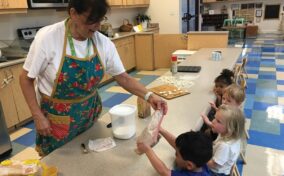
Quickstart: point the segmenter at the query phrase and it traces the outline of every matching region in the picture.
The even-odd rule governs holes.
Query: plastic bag
[[[57,176],[58,169],[55,167],[50,167],[36,159],[31,159],[22,161],[14,160],[6,160],[0,163],[0,176],[6,176],[13,175],[26,176],[24,175],[31,176]]]
[[[151,120],[147,127],[146,127],[138,137],[137,140],[138,143],[143,143],[147,145],[154,146],[158,141],[158,139],[159,129],[164,116],[162,111],[160,110],[158,110],[154,112],[151,118]],[[141,154],[137,149],[136,152],[136,153]]]

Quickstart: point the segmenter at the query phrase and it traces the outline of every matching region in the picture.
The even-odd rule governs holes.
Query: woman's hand
[[[203,118],[204,123],[211,127],[212,123],[206,115],[202,114],[201,113],[202,120]]]
[[[160,97],[153,93],[149,98],[148,101],[155,110],[162,110],[164,115],[166,114],[168,110],[167,103],[167,102]]]
[[[50,127],[50,123],[48,119],[43,115],[38,115],[34,117],[35,126],[37,131],[40,135],[47,136],[51,135],[52,128]]]

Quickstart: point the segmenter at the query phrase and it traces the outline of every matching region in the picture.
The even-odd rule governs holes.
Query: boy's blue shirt
[[[202,167],[202,171],[200,172],[195,172],[187,170],[172,170],[171,172],[171,176],[210,176],[210,173],[208,168],[206,164],[205,166]]]

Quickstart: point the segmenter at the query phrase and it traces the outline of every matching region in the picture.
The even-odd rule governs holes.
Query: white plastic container
[[[136,110],[137,109],[136,106],[132,105],[125,104],[121,104],[113,107],[109,110],[109,114],[111,115],[112,127],[112,129],[114,137],[121,139],[128,139],[132,137],[136,132],[136,124],[135,120]]]

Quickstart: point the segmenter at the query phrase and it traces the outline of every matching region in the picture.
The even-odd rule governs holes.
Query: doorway
[[[181,17],[182,25],[182,33],[186,33],[189,31],[198,31],[199,21],[199,0],[182,0],[181,4],[182,18]]]

